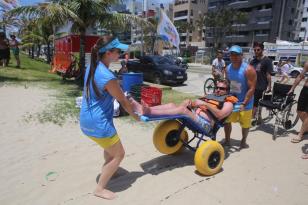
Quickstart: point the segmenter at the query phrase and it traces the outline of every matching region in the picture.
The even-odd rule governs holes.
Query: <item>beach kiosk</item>
[[[52,63],[52,72],[56,72],[64,78],[80,78],[81,74],[78,64],[78,60],[80,45],[80,36],[73,34],[66,35],[62,35],[55,38],[54,45],[54,53]],[[91,49],[96,42],[100,36],[92,35],[87,35],[85,41],[86,64],[90,61],[91,53]]]

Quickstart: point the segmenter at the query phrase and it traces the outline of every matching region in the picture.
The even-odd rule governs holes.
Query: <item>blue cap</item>
[[[242,54],[242,48],[241,47],[237,45],[233,45],[229,50],[230,54],[232,52],[238,54]]]
[[[121,43],[120,42],[118,39],[119,38],[116,38],[113,40],[105,46],[99,49],[99,53],[103,53],[109,50],[116,48],[121,50],[122,51],[127,51],[129,46],[129,45]]]

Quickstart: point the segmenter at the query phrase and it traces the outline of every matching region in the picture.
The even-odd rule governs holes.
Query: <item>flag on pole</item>
[[[178,50],[179,48],[180,40],[179,35],[176,28],[170,20],[166,14],[161,8],[160,10],[160,17],[157,29],[157,33],[162,37],[164,41],[167,41],[174,45]]]

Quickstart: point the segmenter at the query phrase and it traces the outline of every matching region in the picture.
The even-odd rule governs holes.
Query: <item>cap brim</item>
[[[121,44],[119,44],[114,48],[120,49],[122,51],[127,51],[129,47],[129,45],[120,43]]]
[[[243,54],[236,51],[231,51],[229,52],[237,55],[240,55]]]

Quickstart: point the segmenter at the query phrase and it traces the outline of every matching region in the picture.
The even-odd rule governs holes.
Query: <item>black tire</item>
[[[210,94],[214,93],[214,91],[216,86],[216,82],[213,78],[209,78],[205,81],[204,86],[204,94],[207,95],[205,94]]]
[[[292,71],[290,74],[291,77],[293,78],[297,78],[297,77],[300,73],[297,71]]]
[[[283,125],[285,129],[288,129],[286,130],[293,128],[297,123],[299,119],[299,117],[297,113],[297,102],[295,101],[291,103],[290,103],[286,109],[286,111],[283,116],[285,121],[284,120],[284,125]]]
[[[161,79],[160,74],[156,73],[153,75],[153,83],[155,84],[159,84],[159,86],[162,82]]]

